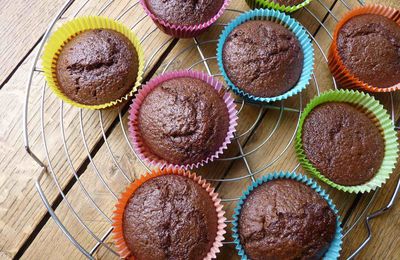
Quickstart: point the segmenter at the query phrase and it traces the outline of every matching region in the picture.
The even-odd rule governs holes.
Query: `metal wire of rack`
[[[29,101],[34,75],[43,73],[38,63],[43,47],[53,30],[55,26],[75,0],[68,0],[50,24],[40,44],[31,69],[28,80],[23,118],[25,150],[44,169],[36,181],[36,187],[41,198],[49,213],[59,228],[77,249],[85,256],[90,259],[94,259],[94,254],[101,246],[108,250],[116,256],[119,256],[112,247],[105,242],[112,230],[111,226],[102,236],[98,236],[88,226],[70,202],[63,190],[49,154],[47,134],[45,130],[45,117],[44,113],[46,89],[46,84],[42,84],[41,104],[40,108],[41,134],[44,151],[46,156],[47,164],[43,162],[31,151],[28,121]],[[303,99],[300,93],[297,108],[285,107],[283,101],[278,105],[273,104],[260,106],[258,114],[254,122],[243,133],[237,133],[234,139],[239,151],[239,155],[222,158],[221,161],[243,160],[247,171],[243,176],[231,178],[217,178],[208,180],[216,183],[240,181],[246,179],[255,180],[255,175],[263,172],[276,162],[281,159],[293,142],[303,107]],[[86,248],[79,243],[55,213],[43,190],[41,183],[46,173],[50,173],[58,191],[69,210],[82,227],[94,240],[96,244],[91,248]],[[247,158],[258,151],[269,142],[280,125],[284,112],[297,113],[297,121],[295,130],[282,151],[270,161],[256,169],[252,168]],[[60,115],[59,115],[61,134],[66,161],[72,171],[77,184],[88,202],[97,212],[102,219],[110,224],[111,220],[107,213],[103,211],[82,182],[74,166],[68,145],[66,141],[66,127],[64,123],[64,103],[60,100]],[[348,259],[352,259],[362,250],[372,237],[369,221],[385,212],[392,207],[400,188],[400,178],[388,204],[379,210],[372,213],[365,217],[376,197],[377,191],[373,194],[367,205],[345,229],[344,237],[348,235],[360,221],[364,219],[367,226],[368,236],[365,240],[352,254]],[[252,149],[246,151],[239,140],[249,135],[263,118],[263,114],[268,109],[279,111],[279,115],[270,133]],[[197,66],[203,66],[209,75],[220,77],[219,73],[213,73],[209,63],[215,63],[216,56],[207,57],[202,48],[209,44],[215,44],[218,40],[201,41],[197,38],[193,38],[193,44],[183,49],[165,64],[163,72],[167,71],[178,57],[193,49],[197,50],[200,59],[192,64],[188,69],[192,69]],[[110,187],[93,160],[89,147],[84,127],[83,109],[79,109],[79,115],[80,131],[84,149],[92,167],[102,185],[108,190],[112,197],[117,199],[117,195]],[[96,111],[100,124],[100,130],[106,148],[113,163],[127,183],[132,182],[132,178],[118,161],[109,143],[105,128],[103,111]],[[162,42],[151,54],[145,65],[145,71],[149,70],[150,65],[158,54],[174,39],[170,38]],[[139,7],[138,0],[127,4],[115,18],[119,20],[130,12],[134,12]],[[325,24],[325,20],[321,20],[306,6],[303,11],[312,16],[320,27],[332,39],[332,34]],[[135,152],[128,138],[123,119],[124,112],[120,110],[118,116],[119,122],[124,138],[132,153],[136,156]],[[335,22],[339,19],[323,0],[316,0]],[[323,49],[311,32],[307,31],[314,44],[327,63],[327,57]],[[140,24],[148,18],[146,14],[130,25],[132,30],[140,30]],[[390,93],[391,113],[394,127],[399,131],[399,126],[395,126],[394,96]],[[98,15],[102,14],[113,4],[114,0],[108,0],[99,11]],[[154,28],[141,38],[141,43],[145,43],[158,28]],[[320,93],[320,87],[316,75],[313,74],[312,80],[318,96]],[[84,7],[91,1],[86,0],[71,17],[79,16]],[[246,103],[242,100],[237,100],[239,117]],[[350,11],[351,5],[344,0],[340,0],[336,3],[342,5]],[[226,13],[238,14],[243,11],[227,9]],[[231,202],[239,199],[235,198],[223,198],[222,202]],[[222,27],[227,25],[218,21],[213,27]],[[334,78],[332,77],[332,85],[337,88]],[[145,169],[150,169],[141,161]],[[293,171],[299,167],[298,163]],[[364,2],[358,0],[361,5]],[[229,219],[226,223],[232,223]],[[233,243],[228,241],[224,244]]]

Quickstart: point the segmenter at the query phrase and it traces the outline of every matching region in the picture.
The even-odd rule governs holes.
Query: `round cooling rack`
[[[110,139],[109,122],[111,111],[90,111],[68,107],[61,101],[52,96],[43,79],[43,71],[40,66],[40,59],[45,42],[58,25],[67,18],[79,16],[93,1],[86,0],[71,14],[66,14],[75,1],[69,0],[51,23],[43,38],[29,74],[23,118],[25,149],[36,162],[44,169],[36,182],[36,187],[50,215],[61,230],[79,251],[88,258],[93,259],[97,251],[102,247],[117,256],[116,250],[111,244],[106,242],[111,232],[112,212],[103,210],[100,204],[85,183],[81,179],[81,173],[74,159],[77,151],[70,148],[68,136],[72,130],[66,118],[77,116],[80,137],[74,142],[80,142],[79,150],[85,154],[88,167],[92,167],[98,182],[114,200],[118,198],[118,193],[113,190],[108,179],[94,160],[94,154],[100,149],[98,143],[93,145],[89,138],[100,133],[100,145],[105,147],[110,164],[125,182],[119,184],[121,189],[133,180],[126,163],[121,163],[115,151],[115,141]],[[246,118],[246,127],[240,127],[233,140],[231,146],[236,146],[237,154],[230,153],[219,159],[217,163],[231,162],[236,160],[244,163],[245,169],[240,176],[228,176],[207,179],[217,187],[245,181],[252,181],[264,174],[271,171],[271,167],[279,161],[285,161],[289,149],[293,144],[300,117],[304,106],[312,96],[317,95],[330,88],[337,88],[334,78],[328,73],[319,75],[319,71],[328,71],[327,64],[328,39],[330,44],[334,27],[344,12],[364,3],[351,0],[337,0],[332,9],[322,0],[315,0],[308,6],[295,13],[294,17],[302,23],[304,19],[309,19],[310,26],[304,25],[314,45],[316,58],[316,68],[324,67],[324,70],[315,70],[308,89],[287,101],[261,105],[248,104],[239,98],[236,99],[239,118],[239,127],[242,123],[244,110],[252,109],[253,116]],[[143,47],[151,46],[151,53],[146,55],[145,74],[154,75],[156,66],[157,73],[181,69],[201,70],[223,81],[222,75],[219,74],[215,52],[219,34],[227,23],[243,11],[227,9],[224,15],[205,34],[193,39],[178,40],[171,37],[165,39],[153,46],[156,35],[159,31],[155,25],[144,32],[140,27],[146,22],[151,22],[150,18],[146,15],[137,1],[128,1],[125,7],[117,12],[113,7],[114,1],[109,0],[103,4],[97,15],[112,13],[112,17],[125,23],[139,36]],[[87,225],[85,218],[69,199],[66,191],[62,184],[63,180],[60,172],[57,167],[60,159],[55,160],[50,148],[54,143],[55,139],[62,142],[63,158],[73,175],[74,184],[78,186],[84,200],[96,211],[97,217],[109,226],[103,234],[99,235]],[[51,179],[69,212],[93,241],[94,246],[88,247],[79,242],[79,238],[70,232],[71,227],[57,216],[42,186],[45,178]],[[357,211],[357,215],[344,223],[344,236],[349,235],[358,223],[365,220],[368,231],[368,235],[363,243],[354,249],[348,259],[354,258],[365,246],[372,237],[369,221],[385,212],[392,207],[400,187],[399,179],[397,185],[388,204],[371,214],[369,210],[377,194],[377,190],[372,194],[367,196],[368,202],[364,208]],[[292,124],[291,131],[281,143],[278,151],[274,150],[266,161],[253,165],[251,158],[257,154],[265,154],[277,148],[268,145],[276,138],[284,120],[288,115],[295,120]],[[124,117],[127,113],[127,104],[117,112],[111,124],[114,129],[119,128],[128,147],[126,153],[136,155],[127,135],[127,126]],[[31,151],[32,131],[39,131],[46,162],[42,161]],[[383,97],[387,102],[386,107],[391,114],[394,127],[399,128],[395,123],[395,104],[400,102],[399,98],[390,93]],[[248,145],[247,141],[263,123],[264,118],[270,116],[268,111],[273,111],[266,132]],[[33,91],[41,92],[40,106],[36,110],[30,99]],[[242,191],[237,191],[235,196],[221,198],[224,203],[237,202]],[[58,110],[52,116],[48,116],[47,108],[59,102]],[[99,123],[94,128],[86,123],[88,118],[97,118]],[[322,16],[312,11],[313,4],[327,13]],[[135,14],[141,14],[132,23],[126,23],[124,19]],[[31,129],[29,126],[33,120],[39,121],[40,129]],[[224,244],[232,244],[229,234]],[[294,171],[300,166],[298,164],[288,170]],[[146,170],[150,168],[137,158]],[[167,56],[163,56],[167,50],[171,52]],[[196,53],[197,59],[193,60],[193,53]],[[228,225],[233,221],[227,220]]]

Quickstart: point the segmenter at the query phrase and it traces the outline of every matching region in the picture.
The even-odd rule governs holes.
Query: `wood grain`
[[[48,25],[55,15],[65,2],[65,0],[53,0],[38,1],[17,0],[13,1],[1,1],[0,16],[0,36],[2,40],[0,43],[0,86],[2,86],[7,77],[18,65],[23,59],[26,54],[32,49],[44,32]]]

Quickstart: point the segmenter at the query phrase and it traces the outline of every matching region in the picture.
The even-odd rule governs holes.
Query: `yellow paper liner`
[[[51,90],[60,98],[67,103],[80,108],[91,109],[103,109],[114,106],[128,100],[128,99],[134,95],[141,83],[144,69],[144,54],[139,40],[133,32],[127,27],[121,23],[105,17],[93,16],[86,16],[84,17],[76,18],[64,24],[51,35],[45,46],[42,58],[43,69],[47,83]],[[132,43],[138,55],[138,75],[131,91],[121,98],[104,104],[96,105],[87,105],[78,103],[72,100],[68,97],[59,89],[56,73],[56,68],[57,60],[63,47],[78,34],[90,29],[110,29],[119,32],[128,38]]]
[[[207,260],[216,258],[216,254],[220,251],[219,248],[222,247],[222,242],[224,239],[226,225],[225,223],[226,219],[224,215],[225,213],[222,209],[221,199],[218,197],[218,193],[214,193],[214,188],[202,178],[194,173],[180,169],[169,167],[171,168],[167,168],[154,170],[150,173],[144,175],[140,178],[131,183],[121,195],[116,205],[116,208],[113,213],[113,239],[121,258],[130,259],[135,259],[132,253],[127,246],[123,233],[123,218],[125,209],[128,202],[135,192],[142,184],[151,179],[164,175],[180,175],[191,179],[197,183],[208,192],[214,204],[217,213],[218,221],[218,230],[213,245],[205,258]]]
[[[331,46],[330,46],[328,58],[329,62],[328,63],[330,70],[338,83],[339,83],[341,87],[350,89],[355,88],[371,92],[392,92],[400,89],[400,82],[391,87],[381,88],[369,84],[363,81],[356,76],[350,72],[344,64],[341,58],[339,53],[337,44],[338,34],[340,30],[343,26],[346,23],[352,18],[359,15],[368,14],[375,14],[384,16],[394,21],[400,26],[400,11],[393,8],[381,5],[376,4],[374,5],[366,5],[366,6],[354,9],[347,13],[338,23],[335,29]]]

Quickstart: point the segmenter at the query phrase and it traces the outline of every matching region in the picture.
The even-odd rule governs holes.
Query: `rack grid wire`
[[[23,115],[24,137],[25,148],[28,154],[44,169],[36,181],[36,187],[40,196],[50,215],[60,229],[76,248],[85,256],[90,259],[94,259],[94,255],[99,248],[103,247],[118,257],[117,253],[111,245],[105,242],[112,231],[111,225],[112,221],[110,215],[104,212],[85,186],[76,170],[66,139],[66,127],[64,123],[65,112],[64,103],[60,101],[59,125],[66,160],[80,189],[88,203],[94,208],[102,219],[110,226],[103,235],[99,236],[88,226],[69,200],[61,185],[48,149],[49,143],[47,136],[51,134],[45,131],[45,105],[47,88],[45,83],[41,84],[40,129],[43,147],[47,164],[40,159],[31,149],[30,140],[29,117],[29,102],[34,76],[43,75],[43,71],[40,67],[39,62],[45,42],[54,30],[58,21],[63,20],[63,16],[76,0],[68,0],[50,24],[40,44],[28,77]],[[254,182],[256,175],[266,171],[269,167],[282,158],[293,142],[303,107],[303,101],[302,94],[298,94],[298,108],[285,106],[284,102],[259,106],[258,113],[254,121],[245,131],[236,134],[232,145],[237,144],[239,155],[218,159],[222,161],[240,160],[245,164],[246,171],[244,175],[232,178],[216,178],[207,180],[216,183],[227,183],[249,179]],[[56,214],[41,185],[44,177],[52,178],[57,189],[72,215],[96,243],[92,248],[87,248],[79,243],[77,238],[72,235],[67,227]],[[282,150],[271,160],[256,169],[252,169],[248,157],[253,154],[259,152],[261,147],[265,147],[279,127],[285,112],[297,114],[297,122],[292,135]],[[162,62],[163,72],[180,65],[173,64],[181,57],[193,50],[197,51],[200,59],[186,69],[192,69],[201,65],[210,76],[221,77],[220,73],[213,73],[212,66],[216,64],[216,56],[206,56],[203,46],[216,44],[218,40],[216,39],[202,41],[194,37],[191,44],[182,49],[170,59]],[[370,198],[366,206],[354,217],[352,223],[346,223],[344,230],[344,236],[348,235],[360,221],[365,220],[368,234],[363,243],[358,246],[347,259],[352,259],[362,250],[372,237],[372,233],[369,224],[370,220],[384,213],[392,207],[400,188],[400,179],[398,179],[397,184],[389,202],[380,209],[368,214],[370,208],[376,197],[377,189]],[[253,147],[247,151],[240,140],[249,136],[260,123],[266,110],[277,110],[279,114],[271,132]],[[87,133],[85,132],[83,110],[79,109],[78,113],[80,130],[83,147],[92,168],[101,183],[115,200],[118,196],[111,188],[95,163],[87,139]],[[98,117],[101,134],[105,146],[112,162],[125,181],[129,184],[133,179],[119,162],[110,145],[104,121],[104,111],[94,111]],[[320,29],[325,31],[326,35],[332,39],[332,32],[327,28],[326,23],[328,16],[338,23],[339,18],[329,6],[322,0],[316,0],[311,4],[318,4],[328,13],[322,20],[307,7],[303,8],[301,12],[308,13],[318,24]],[[154,48],[145,65],[145,71],[148,71],[158,55],[175,41],[171,36]],[[138,1],[127,1],[126,6],[114,17],[117,21],[141,8]],[[117,120],[125,140],[131,152],[136,156],[135,152],[129,140],[123,118],[126,113],[126,109],[119,109]],[[327,58],[326,53],[314,36],[306,29],[317,51],[321,54],[326,64]],[[399,129],[395,121],[395,99],[390,92],[388,99],[394,128]],[[140,30],[140,25],[150,18],[145,14],[132,23],[130,28],[135,31]],[[141,37],[141,44],[151,44],[150,37],[159,29],[155,27]],[[102,15],[116,1],[107,0],[96,15]],[[316,94],[320,95],[320,87],[317,76],[313,73],[312,84],[315,88]],[[84,0],[81,6],[73,13],[72,17],[78,16],[90,1]],[[337,0],[336,5],[342,5],[349,11],[353,6],[345,0]],[[243,100],[237,99],[239,117],[246,104]],[[237,15],[244,11],[227,9],[223,17],[228,14]],[[221,30],[226,24],[221,21],[221,17],[213,27]],[[238,197],[222,198],[222,202],[226,203],[238,201]],[[336,82],[332,76],[332,86],[337,89]],[[137,158],[148,172],[150,168]],[[295,171],[299,167],[298,163],[291,171]],[[364,5],[362,1],[358,0],[358,5]],[[231,244],[229,237],[225,244]],[[233,220],[227,220],[228,225]]]

